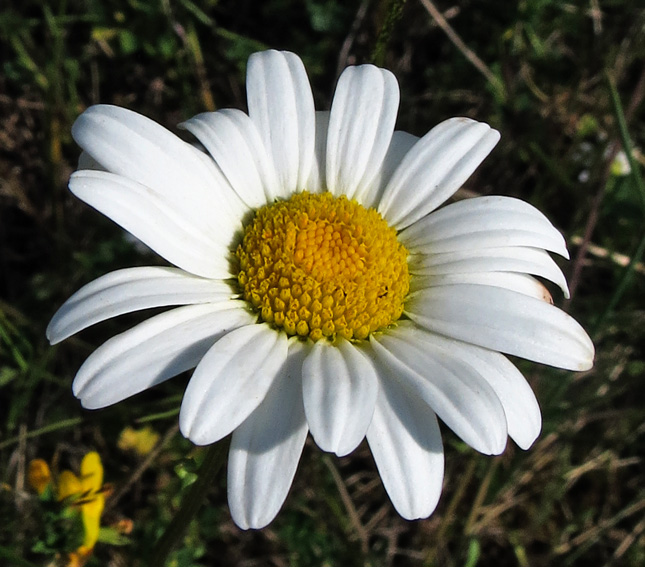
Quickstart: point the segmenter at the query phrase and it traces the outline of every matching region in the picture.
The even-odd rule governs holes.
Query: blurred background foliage
[[[538,395],[544,414],[543,434],[528,453],[510,443],[504,455],[493,459],[476,454],[445,429],[447,469],[442,500],[429,520],[407,523],[395,513],[384,491],[366,445],[343,460],[324,455],[308,443],[291,493],[279,517],[264,531],[243,533],[232,524],[226,504],[224,473],[210,489],[204,506],[168,565],[394,566],[640,566],[645,564],[645,305],[643,153],[645,146],[645,6],[637,0],[459,0],[407,0],[380,59],[400,80],[402,99],[397,127],[420,136],[445,117],[462,115],[488,122],[502,132],[502,141],[465,187],[470,193],[519,196],[541,209],[567,236],[573,261],[562,265],[572,286],[572,301],[555,298],[591,332],[597,348],[596,366],[591,372],[575,374],[519,362]],[[109,270],[159,261],[111,223],[69,195],[65,185],[80,153],[69,135],[73,120],[89,105],[100,102],[127,106],[176,131],[175,124],[201,111],[225,107],[245,108],[244,77],[248,54],[268,47],[296,51],[306,63],[318,108],[328,108],[338,74],[346,65],[369,62],[389,10],[389,0],[4,0],[0,10],[0,560],[10,566],[66,564],[67,559],[37,552],[47,547],[38,497],[27,485],[29,460],[45,458],[55,470],[75,469],[89,450],[100,452],[109,488],[103,522],[130,535],[98,543],[88,565],[141,566],[176,510],[203,454],[177,434],[177,413],[187,376],[177,378],[116,406],[96,412],[83,411],[70,392],[71,379],[86,356],[106,339],[141,319],[135,315],[99,325],[56,347],[49,347],[43,334],[50,316],[75,289]]]

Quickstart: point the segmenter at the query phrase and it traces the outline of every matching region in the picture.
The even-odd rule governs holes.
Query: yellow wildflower
[[[100,517],[103,511],[105,498],[102,491],[103,477],[103,469],[100,457],[97,452],[89,452],[82,460],[79,479],[73,472],[66,470],[60,474],[57,487],[57,497],[59,501],[71,500],[70,504],[79,507],[84,530],[84,541],[77,551],[80,555],[89,555],[98,539],[100,527]]]
[[[51,472],[47,462],[42,459],[34,459],[29,463],[28,480],[29,485],[37,492],[41,497],[51,482]]]
[[[121,451],[132,451],[141,456],[145,456],[152,450],[159,440],[159,435],[152,427],[148,426],[138,430],[128,426],[120,434],[117,446]]]
[[[83,524],[83,537],[80,547],[65,555],[66,567],[79,567],[85,564],[91,554],[99,536],[101,515],[104,509],[105,497],[103,489],[103,468],[99,454],[95,452],[90,452],[85,455],[81,463],[80,476],[69,470],[62,471],[57,478],[57,482],[52,483],[50,469],[47,463],[41,459],[34,459],[29,463],[28,480],[31,487],[42,497],[48,488],[52,489],[55,495],[55,499],[63,505],[63,514],[78,517]]]

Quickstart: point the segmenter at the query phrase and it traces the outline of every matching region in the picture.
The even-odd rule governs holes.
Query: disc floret
[[[258,209],[253,219],[246,228],[243,240],[235,252],[239,262],[238,282],[244,298],[260,315],[262,319],[289,334],[310,338],[315,341],[325,337],[332,339],[339,336],[349,339],[366,339],[370,333],[387,327],[400,318],[409,288],[409,278],[406,248],[398,242],[396,233],[377,212],[343,196],[335,197],[329,193],[313,194],[302,192]]]

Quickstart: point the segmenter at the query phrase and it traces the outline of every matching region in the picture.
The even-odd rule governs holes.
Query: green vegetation
[[[53,348],[43,334],[53,312],[81,285],[110,270],[160,261],[125,239],[121,229],[71,196],[65,186],[80,154],[69,133],[74,119],[89,105],[100,102],[127,106],[170,127],[201,111],[225,107],[245,108],[244,75],[248,54],[269,47],[292,50],[304,59],[319,108],[328,108],[335,78],[346,64],[368,62],[373,54],[399,78],[403,98],[397,128],[421,135],[446,117],[461,115],[488,122],[503,133],[500,144],[466,185],[469,192],[520,196],[542,210],[566,235],[573,260],[563,266],[571,285],[572,301],[554,297],[591,332],[598,353],[593,371],[577,374],[519,362],[541,401],[544,431],[528,453],[512,445],[497,459],[478,455],[445,428],[446,472],[444,493],[436,513],[426,521],[406,522],[396,514],[385,493],[366,444],[346,459],[329,458],[308,442],[292,491],[279,517],[265,531],[241,532],[228,514],[224,471],[207,489],[205,504],[166,564],[179,567],[256,565],[323,566],[640,566],[645,564],[645,274],[645,194],[642,181],[645,149],[645,8],[636,0],[407,1],[393,27],[386,0],[4,0],[0,12],[0,560],[7,566],[50,565],[54,554],[41,553],[55,539],[27,479],[29,460],[42,457],[56,470],[75,469],[90,449],[100,453],[109,485],[102,525],[110,526],[87,566],[143,566],[188,491],[204,453],[177,433],[177,412],[187,377],[179,377],[113,407],[95,412],[83,411],[69,386],[84,357],[104,341],[142,318],[134,315],[99,325]],[[161,436],[152,452],[137,451],[119,439],[126,427],[143,428],[145,423]],[[629,146],[633,151],[627,171],[614,158]]]

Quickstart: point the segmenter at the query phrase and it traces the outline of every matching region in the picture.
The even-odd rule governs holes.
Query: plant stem
[[[191,521],[195,516],[203,502],[207,487],[211,483],[221,467],[225,459],[226,447],[225,443],[220,442],[209,446],[204,460],[199,470],[197,480],[192,484],[188,493],[183,499],[181,506],[155,547],[149,565],[156,567],[163,567],[170,552],[175,545],[182,537]]]
[[[25,439],[28,439],[40,436],[40,435],[62,429],[76,426],[82,422],[82,418],[72,418],[53,423],[38,429],[26,433]],[[5,440],[0,443],[0,450],[8,447],[21,440],[21,436],[17,436]]]
[[[630,285],[635,266],[639,263],[645,252],[645,233],[641,239],[636,250],[633,255],[628,265],[625,269],[619,283],[606,308],[598,320],[595,322],[593,335],[599,332],[603,324],[607,318],[612,312]]]
[[[394,27],[400,18],[403,10],[404,5],[406,0],[389,0],[387,15],[378,35],[375,46],[372,52],[370,59],[373,64],[382,67],[384,62],[386,48],[391,36]]]
[[[639,165],[633,155],[633,145],[630,138],[623,109],[617,89],[610,74],[606,70],[605,75],[609,90],[613,108],[619,130],[622,145],[631,169],[631,174],[642,201],[643,207],[645,213],[645,187],[640,172]]]
[[[633,156],[632,150],[633,146],[628,130],[622,106],[614,81],[609,73],[605,71],[605,76],[609,90],[614,112],[617,122],[622,145],[627,157],[631,169],[630,173],[641,198],[645,211],[645,187],[640,172],[639,165]],[[594,326],[595,332],[598,332],[606,319],[611,313],[619,302],[631,282],[632,275],[635,267],[641,259],[645,251],[645,233],[641,238],[636,250],[633,255],[629,264],[624,271],[622,277],[605,310],[596,322]]]

